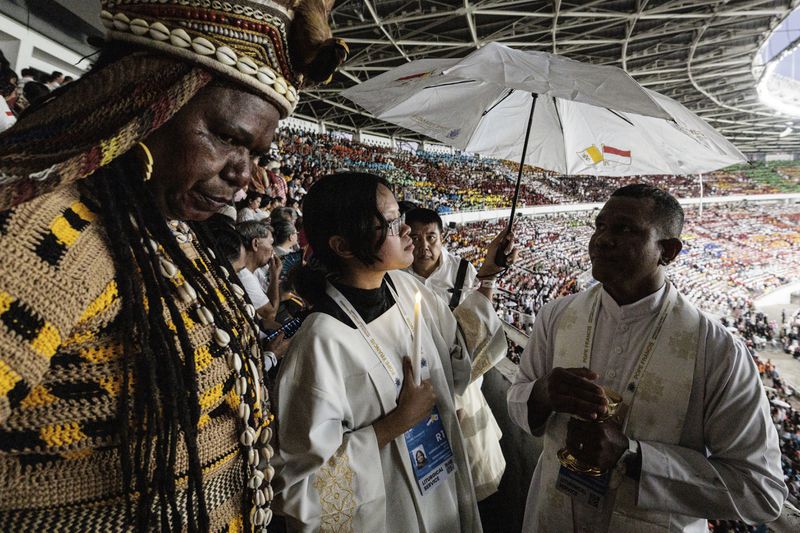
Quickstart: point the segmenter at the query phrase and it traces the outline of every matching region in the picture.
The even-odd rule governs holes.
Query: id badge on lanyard
[[[434,405],[430,415],[418,423],[404,434],[409,459],[420,493],[424,496],[442,484],[457,468],[452,450],[442,422],[438,406]],[[333,285],[328,284],[327,293],[334,301],[350,318],[382,364],[399,391],[402,383],[399,374],[383,349],[369,331],[367,325],[349,301]],[[389,288],[406,325],[413,337],[414,333],[409,319],[403,311],[398,295],[390,283]],[[422,363],[424,373],[428,362],[423,358]]]

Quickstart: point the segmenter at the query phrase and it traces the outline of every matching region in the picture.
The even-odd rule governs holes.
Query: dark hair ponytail
[[[289,275],[290,283],[303,298],[316,305],[324,296],[327,277],[338,275],[341,269],[339,258],[329,245],[329,238],[339,236],[346,240],[355,257],[365,264],[371,265],[379,260],[377,253],[387,236],[387,224],[377,205],[377,193],[379,185],[391,188],[384,178],[366,173],[347,172],[321,177],[310,189],[304,200],[303,225],[306,236],[313,251],[313,258],[305,265],[296,267]],[[376,225],[379,229],[378,238],[375,242]]]

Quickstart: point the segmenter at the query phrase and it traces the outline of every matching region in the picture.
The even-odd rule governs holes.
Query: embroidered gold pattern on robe
[[[320,532],[355,533],[352,526],[356,505],[353,490],[353,482],[354,472],[350,466],[348,457],[344,452],[344,445],[319,469],[313,484],[319,495],[321,509]]]

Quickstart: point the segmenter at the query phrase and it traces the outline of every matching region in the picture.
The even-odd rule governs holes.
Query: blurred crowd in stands
[[[461,211],[496,209],[510,206],[518,167],[513,163],[464,154],[451,154],[428,151],[413,151],[370,145],[354,141],[337,133],[321,134],[289,128],[279,130],[275,140],[275,165],[285,177],[306,189],[315,178],[338,169],[372,172],[383,176],[391,182],[398,197],[444,214]],[[679,198],[696,197],[700,194],[698,177],[666,176],[648,176],[620,178],[568,177],[526,167],[520,192],[519,206],[547,205],[569,203],[602,202],[616,188],[632,182],[656,183]],[[752,168],[738,171],[722,171],[711,173],[704,177],[704,195],[762,194],[792,191],[800,192],[800,181],[795,174],[785,174],[785,179],[778,177],[779,183],[767,183],[766,178],[751,177]],[[783,168],[794,168],[794,162],[787,162]],[[768,177],[776,177],[773,171]]]
[[[739,204],[705,209],[701,218],[698,209],[689,209],[683,237],[684,247],[678,260],[670,267],[669,274],[673,282],[702,309],[717,316],[727,316],[762,294],[800,278],[800,206],[776,204],[743,205]],[[521,247],[520,257],[515,267],[499,281],[500,314],[519,329],[529,333],[534,318],[541,306],[553,298],[578,291],[591,282],[587,244],[592,231],[594,212],[587,211],[575,213],[563,213],[533,217],[520,217],[515,224]],[[446,238],[449,250],[479,265],[482,260],[483,244],[502,227],[503,221],[483,221],[464,225],[449,232]]]
[[[48,74],[33,68],[23,68],[19,74],[12,69],[5,57],[0,54],[0,107],[0,133],[15,124],[17,116],[30,106],[38,103],[47,97],[50,92],[65,84],[74,79],[56,70]]]

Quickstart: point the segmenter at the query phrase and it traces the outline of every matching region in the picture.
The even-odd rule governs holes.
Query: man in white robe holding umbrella
[[[665,267],[679,255],[683,211],[673,196],[650,185],[630,185],[617,190],[599,213],[589,247],[593,275],[600,283],[590,290],[553,301],[543,307],[534,326],[533,334],[522,356],[519,373],[508,394],[510,415],[521,427],[546,441],[528,494],[524,531],[556,532],[707,531],[707,518],[740,520],[754,525],[778,518],[788,491],[783,482],[777,436],[758,372],[743,344],[689,303],[665,277]],[[565,449],[585,470],[604,475],[577,474],[563,460]],[[605,420],[613,396],[622,401],[616,416]]]

